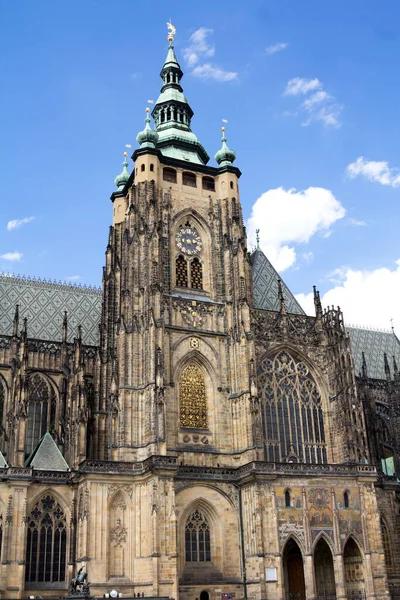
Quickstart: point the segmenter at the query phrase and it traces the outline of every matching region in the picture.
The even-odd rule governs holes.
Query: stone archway
[[[334,572],[334,567],[332,554],[329,546],[325,539],[321,537],[315,547],[314,552],[314,568],[315,576],[316,594],[317,600],[336,600],[336,590]]]
[[[304,570],[303,559],[301,551],[298,545],[294,539],[290,538],[286,544],[283,554],[283,563],[285,580],[286,596],[297,600],[306,600]]]
[[[362,600],[366,598],[365,589],[365,580],[363,558],[360,550],[354,539],[350,537],[347,541],[344,549],[343,556],[345,576],[345,582],[347,597],[353,600]]]

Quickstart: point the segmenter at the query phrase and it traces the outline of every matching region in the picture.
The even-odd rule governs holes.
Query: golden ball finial
[[[123,154],[125,157],[128,156],[128,153],[125,151]]]
[[[145,112],[148,113],[150,112],[150,108],[148,107],[146,107]]]
[[[225,126],[222,126],[221,129],[222,132],[225,132],[226,128]]]

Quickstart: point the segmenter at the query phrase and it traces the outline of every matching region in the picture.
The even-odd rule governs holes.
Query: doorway
[[[363,559],[359,548],[353,538],[349,538],[345,546],[343,555],[345,575],[345,580],[347,596],[353,600],[364,600],[366,596],[365,589],[365,583]]]
[[[301,551],[294,539],[290,538],[285,547],[283,555],[283,560],[285,579],[286,597],[296,600],[306,600],[303,559]]]
[[[209,600],[209,593],[206,591],[202,591],[200,595],[200,600]]]
[[[336,600],[336,590],[334,574],[334,569],[332,553],[328,544],[324,538],[320,538],[314,550],[314,565],[317,600]]]

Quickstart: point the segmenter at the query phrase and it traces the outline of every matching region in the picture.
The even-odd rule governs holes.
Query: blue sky
[[[378,3],[374,0],[322,2],[318,0],[230,1],[228,11],[223,3],[203,2],[146,3],[98,0],[21,1],[0,4],[0,37],[1,67],[0,121],[1,139],[0,270],[99,285],[112,209],[109,197],[114,188],[113,179],[120,170],[125,143],[135,144],[136,133],[142,128],[146,99],[156,99],[161,83],[159,72],[167,51],[166,22],[170,17],[177,29],[175,49],[185,74],[182,85],[195,113],[191,126],[212,157],[219,147],[221,118],[228,119],[228,143],[237,153],[237,166],[242,170],[241,199],[249,233],[249,246],[254,244],[254,222],[260,223],[262,247],[304,306],[310,311],[310,291],[316,283],[325,303],[342,305],[347,321],[389,328],[391,316],[400,332],[399,196],[400,192],[399,107],[400,4],[395,0]]]

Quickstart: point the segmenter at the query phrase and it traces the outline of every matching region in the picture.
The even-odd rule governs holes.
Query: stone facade
[[[190,600],[267,599],[400,598],[400,543],[399,484],[394,472],[399,472],[400,383],[396,364],[393,381],[387,364],[385,381],[368,378],[367,364],[356,379],[352,352],[340,309],[323,311],[315,291],[316,317],[288,311],[282,282],[276,282],[276,310],[261,310],[253,303],[252,258],[248,253],[239,195],[239,171],[226,154],[218,169],[172,156],[146,141],[134,154],[134,171],[112,196],[113,220],[106,249],[99,345],[86,345],[79,326],[73,341],[67,314],[54,340],[31,339],[28,322],[15,312],[12,333],[0,337],[0,400],[2,411],[0,485],[1,566],[0,589],[2,598],[66,596],[70,577],[85,563],[93,593],[99,597],[115,588],[125,596],[136,594]],[[39,455],[38,445],[48,429],[70,469],[54,470],[51,456]],[[181,72],[169,58],[162,72],[164,86],[179,84]]]

